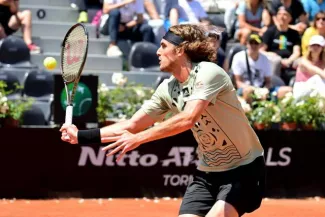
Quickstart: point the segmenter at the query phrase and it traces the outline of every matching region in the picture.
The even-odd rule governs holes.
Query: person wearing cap
[[[307,27],[308,22],[308,18],[303,6],[303,4],[298,0],[272,0],[271,3],[269,10],[273,18],[274,23],[278,22],[277,21],[277,17],[276,15],[280,7],[284,7],[288,9],[289,10],[292,17],[291,21],[290,22],[290,28],[291,28],[297,31],[301,34],[304,32]]]
[[[263,15],[263,11],[266,6],[266,4],[264,0],[245,0],[247,1],[240,2],[238,7],[236,11],[237,19],[236,26],[235,39],[238,39],[241,44],[245,44],[248,36],[251,32],[257,33],[261,35],[266,31],[267,27],[263,25],[262,19]]]
[[[264,151],[256,134],[250,124],[238,99],[230,78],[225,71],[214,63],[216,56],[216,51],[211,42],[212,38],[198,25],[185,24],[172,26],[161,41],[161,45],[157,52],[161,71],[167,72],[172,75],[169,79],[165,79],[158,87],[152,97],[135,113],[131,119],[99,129],[79,130],[73,125],[63,125],[61,129],[62,135],[61,139],[72,144],[112,143],[104,147],[101,151],[109,151],[108,156],[120,154],[116,157],[117,161],[127,156],[126,153],[146,143],[178,134],[191,130],[198,145],[198,166],[193,180],[189,185],[183,198],[178,217],[199,217],[203,216],[238,217],[254,211],[260,207],[264,192],[265,172]],[[174,115],[166,120],[166,115],[171,113]]]
[[[290,9],[283,6],[279,7],[276,16],[277,21],[274,26],[269,27],[263,35],[263,45],[261,49],[268,57],[272,64],[272,74],[276,75],[281,76],[283,71],[285,73],[287,69],[291,70],[294,62],[299,58],[301,54],[300,47],[301,41],[299,33],[295,30],[289,28],[289,24],[292,18]]]
[[[319,35],[315,35],[310,38],[307,54],[300,62],[297,69],[295,82],[293,90],[293,95],[297,98],[310,94],[314,90],[325,97],[325,50],[324,52],[325,44],[325,40],[323,36]]]
[[[247,50],[239,51],[234,57],[231,69],[234,75],[237,88],[237,94],[243,97],[249,104],[252,100],[250,95],[255,91],[257,91],[261,88],[265,88],[265,91],[260,91],[264,93],[263,99],[268,98],[268,93],[275,93],[278,98],[282,98],[287,93],[292,91],[292,87],[284,86],[279,87],[277,86],[272,86],[271,81],[272,74],[271,69],[271,65],[266,55],[262,54],[259,50],[262,44],[262,39],[259,35],[255,34],[251,34],[248,38],[246,44]]]

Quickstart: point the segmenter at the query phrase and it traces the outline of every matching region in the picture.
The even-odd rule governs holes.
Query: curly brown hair
[[[186,24],[180,24],[182,25],[177,25],[170,27],[169,31],[183,38],[184,42],[183,42],[177,47],[183,48],[186,54],[192,62],[200,62],[204,61],[215,62],[217,55],[217,48],[213,46],[213,38],[206,36],[204,29],[196,25]]]

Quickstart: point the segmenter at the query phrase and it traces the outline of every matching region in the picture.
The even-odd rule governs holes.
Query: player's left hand
[[[106,156],[110,156],[115,154],[120,151],[122,151],[121,152],[116,161],[119,161],[127,152],[136,148],[141,145],[141,143],[137,135],[133,134],[128,131],[124,131],[120,133],[110,137],[104,137],[101,139],[102,143],[112,142],[115,141],[115,142],[101,149],[104,151],[110,150],[113,149],[113,150],[109,152]]]

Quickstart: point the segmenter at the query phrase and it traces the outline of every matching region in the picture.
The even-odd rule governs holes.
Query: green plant
[[[104,122],[108,117],[108,115],[112,113],[113,109],[112,103],[111,101],[108,87],[104,84],[101,84],[98,90],[98,104],[96,109],[97,113],[98,121],[100,122]]]
[[[316,129],[319,123],[320,123],[324,121],[324,115],[325,111],[324,110],[325,105],[324,104],[325,99],[321,97],[318,95],[311,94],[310,96],[306,96],[300,99],[299,100],[296,105],[297,106],[298,122],[299,123],[303,125],[312,125],[312,127]]]
[[[252,106],[253,110],[248,114],[248,118],[252,124],[263,124],[266,126],[264,127],[268,127],[273,123],[279,123],[280,121],[280,113],[281,113],[280,109],[275,102],[262,100],[263,101],[253,101]]]
[[[17,85],[15,90],[11,91],[7,91],[6,89],[7,85],[4,81],[0,81],[0,118],[11,118],[15,120],[21,121],[21,118],[24,111],[28,110],[31,106],[33,102],[34,101],[30,98],[12,100],[8,100],[7,96],[14,91],[23,88]]]
[[[103,122],[108,119],[128,119],[140,108],[144,101],[150,99],[150,98],[154,91],[152,88],[143,87],[143,85],[131,83],[127,83],[127,79],[120,73],[114,73],[112,77],[112,82],[118,86],[112,88],[108,88],[105,84],[101,84],[100,88],[98,90],[98,102],[97,113],[99,122]]]
[[[6,96],[7,92],[5,89],[7,85],[2,81],[0,81],[0,118],[5,118],[7,115],[9,107],[8,106],[8,101]]]
[[[278,103],[281,113],[280,112],[281,122],[284,123],[297,123],[299,114],[298,115],[296,102],[292,94],[287,94],[283,99],[279,100],[279,103]]]

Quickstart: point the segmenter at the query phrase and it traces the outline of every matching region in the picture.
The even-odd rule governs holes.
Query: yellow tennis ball
[[[55,69],[57,65],[57,62],[55,58],[51,57],[46,57],[43,62],[44,65],[46,69],[51,70]]]

